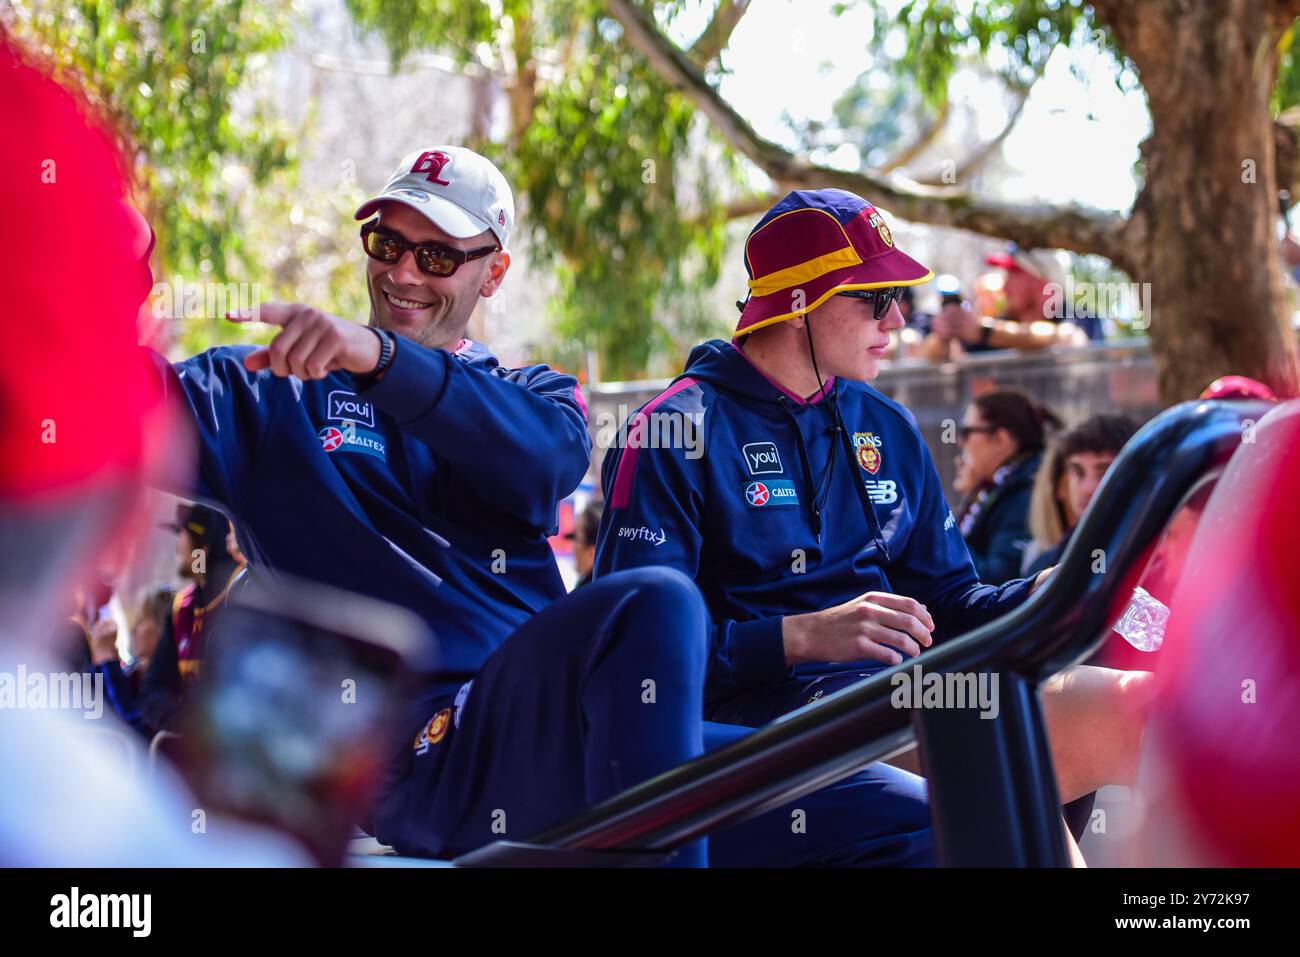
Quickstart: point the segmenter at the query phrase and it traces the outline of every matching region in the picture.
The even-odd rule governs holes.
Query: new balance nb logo
[[[864,483],[868,491],[870,499],[874,504],[885,505],[893,504],[898,501],[897,484],[894,480],[866,480]]]

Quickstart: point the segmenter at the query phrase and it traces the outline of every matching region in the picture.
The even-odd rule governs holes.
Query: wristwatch
[[[363,377],[376,382],[383,377],[394,358],[396,346],[395,337],[389,332],[374,326],[367,326],[380,340],[380,355],[376,366],[368,373],[363,374]]]

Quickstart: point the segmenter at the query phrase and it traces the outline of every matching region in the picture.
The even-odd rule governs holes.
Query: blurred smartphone
[[[182,737],[173,752],[196,794],[209,808],[283,830],[301,841],[321,865],[341,864],[353,827],[368,814],[389,762],[398,749],[396,722],[414,671],[413,662],[425,667],[432,656],[432,638],[423,622],[409,611],[368,598],[278,576],[274,582],[252,581],[224,608],[207,641],[203,671],[181,725]]]

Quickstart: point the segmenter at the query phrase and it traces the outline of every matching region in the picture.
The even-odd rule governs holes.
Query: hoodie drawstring
[[[797,438],[801,463],[807,487],[812,491],[811,507],[812,511],[812,523],[817,543],[820,547],[822,526],[821,515],[821,493],[814,478],[810,463],[810,459],[798,421],[788,404],[785,396],[780,396],[777,403],[790,420]]]
[[[848,456],[850,480],[854,486],[872,531],[873,540],[886,562],[891,561],[882,528],[863,480],[858,473],[856,454],[852,446],[847,428],[844,423],[838,402],[839,384],[838,377],[833,385],[829,399],[831,405],[832,433],[838,433],[839,443]],[[805,327],[813,369],[825,400],[824,385],[817,363],[810,321],[806,317]],[[835,435],[833,435],[828,471],[833,479],[834,449]],[[816,507],[817,519],[818,541],[820,544],[820,507]],[[828,482],[827,499],[830,490]],[[800,432],[800,440],[802,445],[802,436]]]
[[[872,530],[873,539],[885,561],[891,561],[883,530],[867,489],[857,467],[857,456],[852,446],[849,434],[843,423],[837,400],[834,406],[834,414],[840,421],[840,443],[849,460],[851,480]],[[838,381],[836,385],[838,392]]]

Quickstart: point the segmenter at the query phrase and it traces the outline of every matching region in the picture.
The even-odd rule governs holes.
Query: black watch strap
[[[367,326],[380,340],[380,354],[376,367],[366,374],[366,378],[376,381],[384,375],[394,358],[396,345],[394,336],[389,332],[374,326]]]

